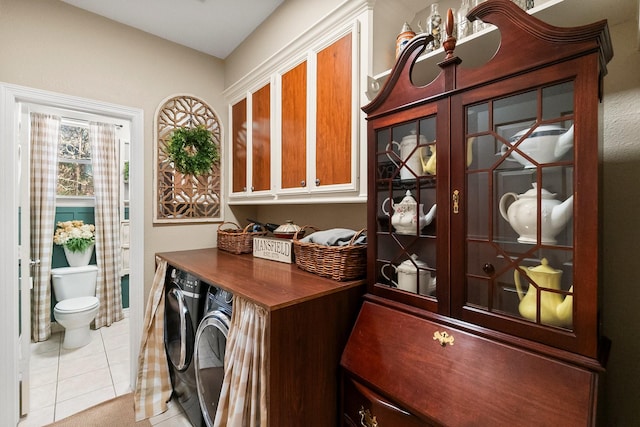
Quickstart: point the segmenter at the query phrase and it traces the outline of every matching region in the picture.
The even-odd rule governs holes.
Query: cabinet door
[[[456,317],[527,338],[538,340],[572,351],[586,351],[577,346],[589,342],[595,355],[596,339],[579,342],[575,337],[594,326],[580,322],[594,317],[597,281],[597,244],[594,228],[597,223],[596,206],[580,212],[578,218],[573,198],[578,199],[576,182],[585,174],[597,174],[597,135],[594,127],[581,127],[583,117],[588,117],[597,106],[597,92],[575,94],[578,88],[589,92],[581,77],[574,76],[579,63],[553,67],[548,73],[518,77],[460,97],[453,101],[452,111],[461,111],[464,118],[462,126],[453,126],[452,141],[461,141],[457,146],[452,146],[452,190],[461,194],[461,210],[451,216],[454,239],[465,243],[453,247],[452,260],[465,260],[464,267],[452,271],[454,309]],[[583,96],[595,102],[574,102]],[[584,193],[581,200],[588,202],[592,194]],[[576,233],[579,227],[585,227],[585,233]],[[592,231],[583,225],[591,223]],[[584,264],[593,259],[593,265]],[[575,168],[580,163],[583,170]]]
[[[375,199],[375,218],[370,217],[369,224],[375,224],[374,260],[370,259],[370,276],[375,278],[375,293],[435,311],[446,310],[447,293],[447,268],[437,268],[446,258],[439,257],[438,234],[446,224],[440,224],[436,221],[437,183],[443,171],[446,178],[446,161],[440,168],[436,167],[436,136],[438,129],[437,104],[430,104],[413,110],[411,118],[392,117],[388,120],[381,120],[374,123],[375,145],[370,148],[374,153],[376,169],[370,172],[369,179],[376,184],[369,197]],[[442,283],[446,285],[442,292],[437,289]],[[446,128],[441,135],[446,139]],[[438,303],[444,303],[439,309]]]
[[[251,191],[264,191],[270,189],[271,165],[271,95],[270,84],[268,84],[252,94],[252,135],[251,139],[252,153],[252,174]]]
[[[232,156],[232,193],[246,192],[247,160],[247,99],[244,98],[232,106],[232,140],[231,144]]]
[[[353,111],[352,90],[352,34],[350,33],[317,53],[316,112],[316,186],[347,184],[351,182],[352,172],[352,117]]]
[[[281,97],[282,103],[282,114],[281,119],[282,123],[281,134],[282,138],[281,163],[281,185],[283,189],[306,187],[307,173],[306,163],[307,155],[307,62],[305,61],[282,75],[282,93]]]

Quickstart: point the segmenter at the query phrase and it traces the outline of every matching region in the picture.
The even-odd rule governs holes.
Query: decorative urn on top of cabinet
[[[448,10],[442,51],[428,52],[432,36],[418,33],[403,50],[377,96],[365,108],[368,130],[368,292],[343,355],[343,425],[358,425],[360,412],[370,413],[380,425],[409,426],[438,425],[594,425],[597,415],[598,379],[603,370],[609,341],[601,335],[599,290],[600,265],[599,156],[602,82],[613,54],[606,20],[574,28],[554,27],[532,16],[509,0],[488,0],[480,3],[467,14],[469,21],[497,26],[500,39],[496,53],[484,65],[467,67],[455,51],[453,12]],[[401,174],[408,161],[390,151],[406,138],[426,147],[436,166],[424,173]],[[438,206],[430,227],[403,227],[392,217],[403,208],[404,197],[412,196],[406,204],[420,213],[420,206]],[[438,75],[424,86],[412,82],[424,80],[415,75],[429,66],[440,68]],[[488,31],[466,42],[485,49]],[[423,293],[415,283],[424,279],[436,289]],[[380,211],[390,217],[392,228],[379,219]],[[514,410],[502,410],[506,400]],[[562,392],[571,382],[572,392]]]

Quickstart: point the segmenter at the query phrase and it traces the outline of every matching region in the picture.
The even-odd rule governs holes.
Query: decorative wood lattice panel
[[[182,95],[169,98],[161,105],[156,114],[155,161],[157,170],[155,182],[156,203],[154,222],[209,222],[221,220],[222,203],[220,178],[221,180],[220,161],[214,165],[211,173],[199,176],[185,175],[175,170],[173,163],[167,156],[166,147],[173,131],[178,128],[203,125],[209,130],[222,158],[221,147],[222,133],[219,119],[211,107],[201,100],[192,96]]]

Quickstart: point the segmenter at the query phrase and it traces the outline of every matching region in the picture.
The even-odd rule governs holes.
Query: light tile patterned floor
[[[130,392],[129,373],[130,366],[129,343],[129,317],[110,326],[91,331],[92,339],[90,343],[82,348],[70,350],[62,348],[63,333],[54,333],[48,341],[31,344],[30,375],[30,387],[31,409],[28,415],[19,422],[18,427],[39,427],[64,418],[102,402]],[[168,427],[191,426],[179,405],[171,401],[168,411],[150,419],[153,426]]]

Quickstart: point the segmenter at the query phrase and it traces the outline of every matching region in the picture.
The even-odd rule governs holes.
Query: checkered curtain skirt
[[[167,403],[171,396],[172,390],[168,365],[164,342],[165,280],[168,262],[156,257],[157,268],[146,306],[138,364],[138,370],[134,396],[136,422],[164,412],[168,409]]]
[[[225,355],[224,368],[224,379],[217,411],[214,423],[215,427],[259,427],[267,425],[266,377],[267,369],[266,327],[268,313],[265,309],[240,297],[234,296],[232,316]]]
[[[36,342],[43,341],[49,338],[51,334],[51,288],[50,284],[55,216],[55,207],[57,176],[57,155],[60,121],[59,117],[35,113],[31,113],[30,140],[30,255],[32,260],[40,260],[40,264],[35,267],[32,272],[33,288],[31,295],[31,330],[32,340]]]
[[[96,290],[96,295],[100,301],[100,308],[95,320],[95,328],[109,325],[124,318],[122,307],[122,302],[120,268],[121,247],[120,242],[120,205],[119,190],[120,178],[119,171],[118,144],[115,134],[115,126],[111,124],[90,122],[90,139],[92,154],[92,163],[94,179],[95,204],[96,256],[98,271]]]

